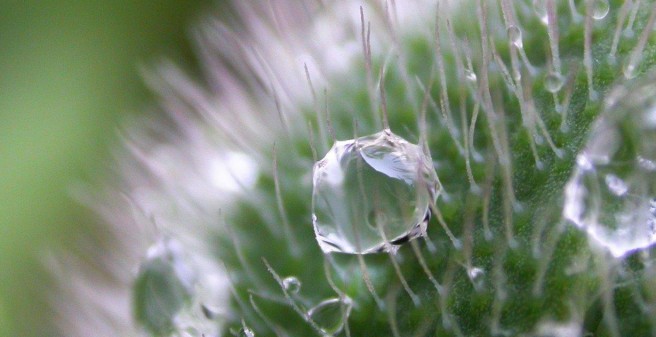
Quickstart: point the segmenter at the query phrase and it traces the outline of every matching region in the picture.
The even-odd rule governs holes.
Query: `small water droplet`
[[[510,25],[507,30],[508,37],[513,44],[518,48],[523,48],[522,32],[521,31],[519,27],[512,25]]]
[[[549,72],[545,78],[545,83],[544,83],[546,90],[552,93],[556,93],[562,89],[564,83],[564,79],[563,76],[559,74],[554,72]]]
[[[620,257],[631,251],[648,247],[656,242],[654,230],[655,217],[652,203],[656,194],[656,172],[654,162],[656,158],[656,99],[653,94],[656,89],[656,75],[652,74],[645,80],[626,84],[613,90],[609,96],[604,110],[595,122],[582,152],[577,155],[577,164],[571,177],[565,188],[564,216],[587,233],[591,240],[606,248],[616,257]]]
[[[637,159],[639,165],[644,169],[650,171],[656,171],[656,162],[643,158],[642,156],[638,156]]]
[[[624,64],[623,69],[623,73],[626,79],[633,79],[637,75],[637,71],[635,62],[632,61],[631,57],[629,57],[628,61]]]
[[[466,79],[470,81],[475,83],[477,81],[477,77],[476,73],[469,69],[465,69],[465,75]]]
[[[307,316],[318,325],[325,334],[331,336],[340,332],[343,328],[345,323],[348,319],[352,306],[352,300],[347,297],[342,298],[333,298],[322,301],[307,312]]]
[[[421,147],[410,143],[390,131],[384,132],[346,141],[337,141],[322,160],[315,164],[313,178],[313,224],[317,241],[324,253],[337,252],[355,254],[363,254],[390,251],[390,247],[396,246],[425,234],[426,220],[430,213],[430,208],[442,189],[433,167],[431,158],[423,152]]]
[[[178,242],[168,238],[164,238],[148,249],[146,260],[141,263],[138,274],[133,286],[133,301],[135,305],[134,309],[136,320],[149,331],[157,336],[173,329],[175,317],[192,295],[192,273],[182,257],[182,248]]]
[[[247,327],[242,327],[239,331],[239,337],[255,337],[255,335],[254,331]]]
[[[596,20],[600,20],[605,18],[609,12],[610,8],[608,0],[594,0],[593,7],[592,17]]]
[[[478,267],[470,267],[472,268],[468,268],[467,273],[470,280],[476,289],[478,290],[482,289],[482,288],[484,284],[484,277],[485,273],[483,269]]]
[[[282,281],[283,286],[285,290],[293,294],[295,294],[299,292],[301,287],[301,283],[297,278],[293,276],[285,277]]]
[[[605,180],[607,187],[611,193],[615,194],[617,196],[622,196],[627,193],[628,189],[628,188],[625,182],[621,179],[613,174],[608,174],[605,176]]]
[[[544,25],[548,24],[548,18],[545,0],[533,0],[533,8],[535,12],[538,16],[540,20]]]

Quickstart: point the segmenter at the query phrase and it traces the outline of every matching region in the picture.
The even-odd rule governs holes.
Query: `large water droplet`
[[[594,0],[593,7],[592,15],[593,19],[598,20],[600,20],[606,17],[609,12],[610,8],[608,0]]]
[[[337,141],[322,160],[318,161],[314,166],[313,189],[313,223],[317,240],[324,253],[337,252],[359,254],[391,251],[398,245],[425,234],[427,222],[430,216],[430,205],[434,203],[441,189],[440,185],[429,155],[424,154],[421,147],[410,143],[387,130],[372,135],[345,141]]]
[[[293,294],[295,294],[299,292],[301,287],[301,282],[296,277],[292,276],[288,277],[287,277],[282,280],[283,288],[284,286],[285,290]]]
[[[572,176],[565,189],[564,216],[586,232],[590,238],[609,250],[614,256],[619,257],[633,250],[649,247],[656,241],[655,216],[652,210],[654,197],[656,197],[656,151],[656,98],[653,94],[656,90],[656,77],[653,73],[645,81],[625,84],[613,91],[606,102],[606,107],[593,126],[591,133],[583,150],[577,157],[577,163]]]
[[[562,75],[559,74],[554,72],[550,72],[545,78],[545,83],[544,83],[546,90],[552,93],[557,93],[562,88],[564,83],[564,79]]]
[[[544,25],[548,24],[548,18],[545,0],[533,0],[533,8],[536,14]]]
[[[342,330],[346,321],[348,320],[352,306],[352,300],[347,297],[343,298],[332,298],[323,301],[309,310],[308,310],[307,314],[310,319],[315,322],[324,333],[331,336],[336,334]]]
[[[508,37],[513,44],[518,48],[523,48],[522,32],[521,31],[519,27],[512,25],[508,27],[507,31]]]

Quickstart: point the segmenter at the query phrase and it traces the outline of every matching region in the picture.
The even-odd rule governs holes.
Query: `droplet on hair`
[[[308,310],[307,315],[322,331],[324,333],[331,336],[340,332],[348,319],[352,306],[352,300],[347,297],[342,298],[332,298],[323,301],[309,310]]]
[[[475,83],[477,81],[477,77],[476,73],[471,70],[467,69],[465,69],[465,75],[466,79],[470,81]]]
[[[286,291],[287,291],[292,294],[296,294],[300,291],[301,285],[301,283],[296,276],[290,276],[288,277],[287,277],[282,280],[282,284]]]
[[[313,223],[317,240],[324,253],[337,252],[355,254],[362,254],[392,251],[394,247],[425,234],[427,223],[430,216],[430,209],[442,189],[432,164],[430,156],[425,154],[420,146],[412,144],[388,130],[376,134],[345,141],[337,141],[324,157],[314,165],[313,192]]]
[[[507,28],[508,39],[509,38],[511,42],[512,43],[518,48],[523,48],[522,33],[519,27],[515,26],[516,25],[512,25]]]
[[[534,11],[538,16],[540,20],[544,25],[548,24],[548,17],[545,0],[533,0],[533,7]]]
[[[609,12],[610,8],[608,0],[594,0],[592,15],[592,18],[596,20],[601,20],[605,18]]]
[[[583,150],[577,157],[575,170],[565,188],[564,216],[578,227],[585,231],[592,241],[607,249],[616,257],[620,257],[633,250],[647,248],[656,242],[656,219],[652,206],[656,191],[656,166],[652,166],[656,157],[656,100],[652,94],[656,88],[653,74],[645,81],[626,85],[618,88],[609,95],[606,107],[595,123]]]
[[[552,93],[556,93],[562,89],[564,83],[564,79],[563,76],[559,74],[554,72],[549,72],[545,78],[544,83],[546,90]]]

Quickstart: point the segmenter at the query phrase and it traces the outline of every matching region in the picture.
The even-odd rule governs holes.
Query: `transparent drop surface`
[[[343,298],[333,298],[322,301],[307,312],[308,317],[317,324],[326,335],[334,335],[340,332],[343,328],[345,323],[348,319],[352,306],[352,300],[347,297]]]
[[[250,328],[246,327],[239,329],[239,337],[255,337],[255,333]]]
[[[598,20],[604,19],[607,15],[609,12],[610,8],[608,0],[594,0],[593,7],[592,15],[593,19]]]
[[[284,286],[285,290],[293,294],[295,294],[299,292],[301,287],[301,282],[296,277],[292,276],[288,277],[287,277],[282,280],[283,288]]]
[[[152,334],[157,335],[168,334],[175,329],[175,318],[185,303],[190,299],[192,294],[189,268],[183,259],[180,245],[175,241],[168,239],[162,239],[148,250],[148,255],[145,261],[141,263],[139,271],[133,286],[134,315],[137,321]]]
[[[545,84],[544,82],[545,88],[546,90],[552,93],[557,93],[562,88],[564,83],[564,79],[562,75],[559,74],[554,72],[550,72],[545,78]]]
[[[581,153],[577,155],[576,166],[572,175],[565,188],[564,216],[578,227],[585,231],[594,242],[606,248],[616,257],[620,257],[634,250],[649,247],[656,241],[654,196],[656,197],[656,119],[656,78],[653,73],[646,81],[628,84],[613,91],[606,102],[606,107],[593,126],[591,133]]]
[[[508,27],[507,31],[508,37],[513,44],[518,48],[523,48],[522,34],[521,29],[516,26],[512,25]]]
[[[467,69],[465,69],[465,76],[467,80],[471,82],[475,82],[477,81],[477,77],[476,73],[471,70]]]
[[[533,0],[533,8],[536,14],[544,25],[548,24],[548,17],[545,0]]]
[[[441,189],[440,183],[433,167],[431,158],[422,151],[421,147],[410,143],[388,130],[371,135],[346,141],[337,141],[324,157],[314,165],[313,186],[313,222],[316,238],[324,253],[336,252],[355,254],[362,254],[393,251],[394,247],[414,238],[424,235],[430,214],[430,205],[434,203]]]

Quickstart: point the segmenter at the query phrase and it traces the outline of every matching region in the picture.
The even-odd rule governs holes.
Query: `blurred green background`
[[[0,336],[52,336],[55,332],[45,324],[48,313],[46,298],[49,278],[40,259],[46,247],[68,244],[91,229],[94,216],[71,199],[68,188],[74,183],[87,180],[103,170],[120,121],[128,113],[141,110],[151,99],[140,78],[139,65],[151,65],[162,57],[168,57],[179,63],[193,64],[188,35],[189,29],[201,13],[215,7],[209,0],[192,0],[36,1],[0,0]]]

